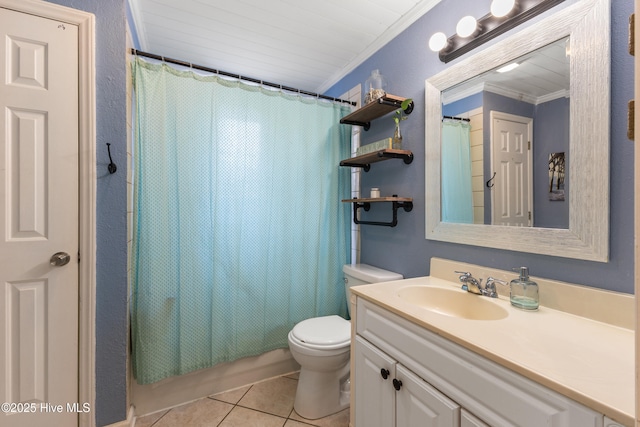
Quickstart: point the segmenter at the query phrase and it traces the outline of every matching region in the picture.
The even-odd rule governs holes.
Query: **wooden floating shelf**
[[[363,126],[365,131],[370,128],[370,122],[373,120],[383,116],[400,108],[402,103],[406,98],[388,94],[372,102],[342,118],[340,121],[341,124],[346,124]],[[405,111],[405,114],[410,114],[413,110],[414,104],[412,101]]]
[[[410,150],[390,149],[384,149],[378,151],[343,160],[340,162],[340,166],[361,167],[367,172],[370,170],[370,164],[373,163],[383,161],[388,159],[397,158],[403,159],[405,164],[410,164],[413,160],[413,154]]]

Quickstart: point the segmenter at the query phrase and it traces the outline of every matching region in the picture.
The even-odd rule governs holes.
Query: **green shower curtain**
[[[348,106],[283,93],[214,76],[204,76],[137,59],[133,62],[135,95],[134,204],[131,317],[134,376],[141,385],[278,348],[287,347],[287,334],[294,324],[308,317],[332,314],[347,315],[341,266],[350,261],[350,205],[339,201],[350,196],[350,170],[338,167],[340,160],[350,155],[350,129],[338,121],[350,111]]]
[[[441,213],[443,222],[462,223],[473,223],[473,202],[470,145],[470,123],[458,120],[444,119],[442,123],[441,177],[442,185]]]

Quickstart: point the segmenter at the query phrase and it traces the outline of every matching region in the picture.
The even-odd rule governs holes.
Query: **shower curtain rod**
[[[135,49],[131,49],[131,53],[135,55],[163,61],[164,62],[170,63],[204,71],[223,76],[255,83],[266,86],[314,97],[348,104],[355,106],[356,102],[345,100],[307,91],[269,82],[219,70],[199,65],[146,52]]]
[[[442,119],[449,119],[456,120],[465,121],[469,122],[470,120],[469,118],[465,118],[450,116],[443,116]]]

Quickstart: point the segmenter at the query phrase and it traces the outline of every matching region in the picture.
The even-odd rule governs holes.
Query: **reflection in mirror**
[[[443,91],[442,99],[441,198],[442,222],[561,228],[567,229],[569,225],[568,199],[550,196],[570,191],[568,179],[558,180],[559,157],[549,157],[554,153],[569,152],[570,68],[569,37],[557,41]],[[554,175],[550,174],[550,160],[554,161]],[[551,179],[555,178],[556,187],[550,191]]]
[[[609,144],[610,90],[610,0],[582,0],[563,7],[557,7],[557,11],[462,60],[425,81],[425,237],[431,240],[554,256],[606,262],[609,254]],[[537,107],[544,103],[530,100],[524,93],[518,101],[487,89],[459,96],[460,101],[473,94],[483,100],[473,105],[444,115],[442,110],[454,107],[453,95],[465,81],[471,87],[476,76],[490,72],[499,64],[507,65],[555,43],[560,56],[570,50],[569,70],[570,80],[569,97],[561,96],[551,102],[567,103],[570,112],[546,114],[564,117],[566,121],[544,124],[549,119],[536,111],[508,110],[485,105],[485,99],[501,97],[519,105],[524,101]],[[496,181],[499,175],[506,176],[498,156],[492,163],[489,140],[496,121],[525,123],[529,128],[518,132],[531,134],[534,146],[530,172],[519,173],[523,183],[514,188],[524,188],[527,175],[531,177],[531,203],[532,218],[529,224],[528,209],[518,207],[526,221],[525,226],[507,226],[503,220],[494,218],[504,210],[494,206],[496,198],[512,198],[507,180]],[[452,161],[442,159],[456,153],[442,153],[443,115],[459,117],[469,112],[469,137],[469,162],[477,157],[473,150],[482,151],[482,162],[478,159],[471,167],[471,197],[469,197],[468,174],[453,177],[465,182],[465,199],[484,204],[463,215],[452,205],[458,202],[457,192],[441,191],[451,185],[441,181],[449,179],[447,169]],[[479,130],[472,113],[479,108],[483,112],[481,137],[473,134]],[[547,213],[546,208],[568,207],[566,213]],[[553,198],[564,198],[565,202],[552,200],[548,189],[555,183]],[[535,77],[527,77],[510,80],[531,83]],[[564,153],[566,170],[561,168],[561,156],[554,153]],[[484,186],[474,197],[474,184]],[[504,80],[518,68],[499,77]],[[484,86],[497,85],[487,81]],[[558,172],[563,178],[557,181]]]

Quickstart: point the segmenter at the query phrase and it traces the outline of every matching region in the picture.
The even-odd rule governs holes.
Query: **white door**
[[[532,119],[505,114],[491,111],[491,124],[492,176],[495,171],[492,190],[492,225],[532,226],[532,159],[530,146],[532,139]]]
[[[354,378],[355,408],[355,427],[395,427],[395,392],[392,382],[396,375],[395,368],[397,362],[359,336],[356,336],[355,351],[355,370],[352,374]]]
[[[401,381],[397,385],[396,407],[397,427],[460,427],[460,406],[402,365],[397,365],[396,372],[397,381]]]
[[[0,8],[0,59],[0,234],[0,403],[6,402],[0,415],[0,427],[63,426],[77,426],[78,412],[85,409],[78,400],[78,72],[78,30],[74,25]],[[67,265],[53,266],[49,260],[58,252],[69,254]],[[59,262],[65,263],[65,256],[59,256]]]

